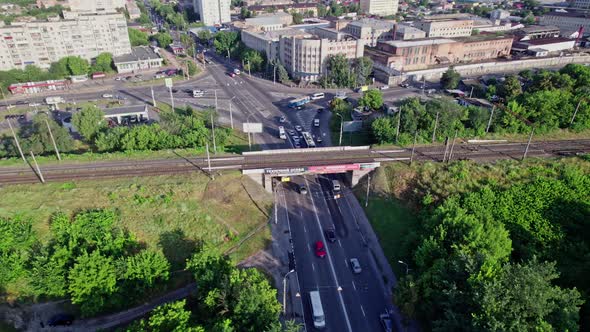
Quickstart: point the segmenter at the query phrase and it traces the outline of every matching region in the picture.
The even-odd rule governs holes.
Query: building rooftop
[[[439,38],[437,39],[420,39],[401,41],[403,40],[397,41],[387,41],[383,42],[383,43],[391,45],[395,47],[412,47],[417,46],[434,45],[451,43],[455,43],[457,41],[450,39]]]
[[[253,34],[258,36],[269,41],[277,41],[283,36],[293,36],[308,35],[312,36],[312,34],[299,29],[286,28],[288,29],[284,29],[269,31],[263,31],[265,32],[257,31],[245,30],[244,32]]]
[[[520,44],[533,45],[538,46],[552,44],[566,42],[570,41],[573,42],[576,40],[563,37],[556,37],[554,38],[545,38],[533,39],[519,42]]]
[[[511,34],[507,34],[485,33],[481,33],[477,35],[476,35],[454,38],[454,40],[465,42],[471,42],[484,41],[496,39],[500,40],[501,39],[513,39],[513,36]]]
[[[560,31],[559,27],[551,25],[544,26],[542,25],[532,25],[520,29],[518,30],[526,34],[541,32],[551,31],[555,30]]]
[[[433,15],[427,16],[422,19],[422,21],[427,22],[445,21],[458,20],[472,20],[472,18],[467,14],[462,13],[458,13],[456,14],[449,14]]]
[[[153,49],[147,46],[138,46],[132,48],[132,53],[119,56],[113,58],[114,63],[131,62],[141,60],[158,59],[161,57]]]
[[[244,19],[247,24],[263,25],[268,24],[282,24],[282,20],[287,16],[291,16],[292,15],[284,12],[278,12],[271,15],[263,15],[251,18]]]
[[[545,14],[542,16],[558,16],[563,17],[582,18],[589,18],[590,20],[590,14],[586,13],[578,12],[560,12],[554,11]]]
[[[374,29],[382,29],[386,30],[388,29],[392,29],[394,25],[394,23],[389,21],[381,20],[370,18],[363,18],[363,19],[352,21],[347,25],[361,27],[370,27]]]
[[[301,9],[302,8],[315,8],[317,7],[317,3],[292,3],[294,4],[282,5],[258,5],[248,6],[248,10],[255,11],[260,11],[273,8],[277,10],[277,11],[286,9],[295,8]]]
[[[147,105],[133,105],[129,106],[114,108],[107,108],[103,109],[103,113],[104,112],[106,116],[115,116],[119,115],[132,114],[143,113],[147,112]]]

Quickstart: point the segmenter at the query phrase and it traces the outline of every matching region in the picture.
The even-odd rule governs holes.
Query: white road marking
[[[349,318],[343,298],[342,292],[338,291],[337,293],[339,298],[339,300],[345,319],[347,327],[347,331],[352,332],[352,329]],[[326,247],[326,251],[332,276],[337,285],[340,286],[340,284],[337,278],[331,257],[328,246]],[[311,200],[316,221],[317,225],[320,230],[322,229],[318,213],[313,196],[314,195],[310,195]],[[320,232],[320,234],[324,243],[326,242],[323,232]],[[310,188],[307,178],[304,178],[307,187]]]
[[[338,239],[339,246],[342,248],[342,245],[340,240]]]
[[[307,233],[307,231],[305,225],[303,225],[304,232]]]
[[[362,305],[360,305],[361,310],[364,317],[366,318],[366,315],[364,309]]]
[[[310,265],[312,266],[312,270],[315,272],[315,267],[313,263]]]
[[[354,290],[356,291],[356,289],[357,291],[356,286],[354,281],[352,282]]]

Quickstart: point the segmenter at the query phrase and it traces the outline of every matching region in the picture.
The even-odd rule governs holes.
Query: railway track
[[[273,155],[224,156],[211,158],[211,170],[206,158],[187,158],[105,162],[82,164],[54,164],[41,167],[44,179],[49,182],[61,182],[113,178],[181,174],[198,171],[206,173],[227,170],[319,166],[347,163],[366,163],[381,161],[408,160],[411,154],[411,149],[384,150],[365,150],[313,153],[296,153]],[[527,143],[506,143],[502,144],[455,144],[452,160],[465,160],[486,161],[504,159],[521,159]],[[550,157],[586,153],[590,153],[590,140],[577,140],[575,141],[542,141],[531,143],[527,157]],[[41,182],[39,176],[29,167],[0,167],[0,185],[9,185]],[[444,146],[433,146],[417,147],[414,156],[416,160],[441,162],[444,156]]]

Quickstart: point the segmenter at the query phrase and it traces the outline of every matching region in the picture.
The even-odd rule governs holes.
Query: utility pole
[[[495,108],[495,104],[492,108],[490,116],[488,123],[486,127],[486,129],[485,133],[487,134],[491,125],[492,120]]]
[[[433,133],[432,138],[432,143],[434,143],[435,142],[437,126],[438,125],[439,113],[440,112],[437,112],[435,121]]]
[[[232,104],[232,100],[237,96],[235,96],[231,98],[229,102],[229,106],[230,120],[230,124],[232,129],[234,129],[233,119]]]
[[[401,105],[398,114],[398,120],[396,132],[396,143],[398,142],[399,132],[400,134],[401,117],[402,108]]]
[[[581,98],[576,107],[575,111],[570,122],[570,127],[572,126],[576,116],[581,103],[584,98]]]
[[[26,158],[25,158],[22,150],[17,137],[11,123],[10,119],[7,119],[10,129],[15,140],[15,143],[20,154],[24,162],[27,163]]]
[[[248,64],[248,73],[251,78],[251,68],[250,61],[249,59],[247,60]]]
[[[451,162],[449,161],[451,160],[454,148],[456,139],[458,134],[458,130],[456,130],[455,136],[454,136],[450,151],[447,161],[447,162]]]
[[[228,57],[228,61],[230,58],[230,51],[228,47],[227,51]]]
[[[171,101],[172,111],[174,111],[174,101],[173,96],[172,89],[170,86],[169,89],[170,97]]]
[[[153,107],[157,107],[157,106],[154,94],[153,87],[154,86],[149,87],[151,88],[151,92],[152,100]]]
[[[528,152],[529,148],[532,138],[534,131],[534,127],[533,127],[530,134],[527,145],[526,146],[522,159],[524,161]]]
[[[474,90],[474,87],[472,85],[469,98],[470,98],[471,100],[472,96]]]
[[[214,154],[218,153],[217,152],[216,147],[215,133],[214,114],[213,114],[214,112],[211,112],[211,118],[212,134],[214,150]],[[215,114],[217,111],[217,97],[216,90],[214,90],[215,95]]]
[[[273,84],[277,85],[276,84],[276,64],[274,64],[273,67]]]
[[[34,155],[32,151],[30,151],[30,153],[31,155],[37,170],[37,172],[42,183],[45,183],[45,181],[38,164]]]
[[[251,151],[251,143],[250,132],[247,133],[248,137],[249,150]]]
[[[414,140],[411,153],[410,161],[410,165],[412,164],[414,156],[415,150],[416,141],[417,141],[418,132],[417,129],[414,136]]]
[[[423,76],[422,92],[422,95],[424,95],[425,85],[425,76]]]
[[[50,136],[51,139],[57,156],[58,160],[61,161],[60,153],[59,153],[57,145],[51,130],[49,123],[47,119],[45,119],[45,122],[47,126]]]
[[[207,154],[208,168],[209,175],[214,179],[214,176],[211,171],[211,163],[210,159],[209,146],[207,142],[206,144],[206,150]]]
[[[369,206],[368,205],[368,202],[370,190],[370,173],[368,174],[367,187],[366,198],[365,203],[365,207]]]
[[[449,140],[448,135],[445,139],[445,147],[444,151],[443,158],[442,162],[445,162],[446,160],[446,158],[448,150]]]
[[[185,80],[190,80],[189,65],[189,61],[191,60],[187,60],[186,63],[186,75],[187,79]]]
[[[341,122],[340,131],[339,142],[339,146],[343,145],[342,144],[343,127],[343,118],[341,115]]]

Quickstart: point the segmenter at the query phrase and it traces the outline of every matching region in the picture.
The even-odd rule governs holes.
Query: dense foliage
[[[144,32],[137,29],[132,28],[128,28],[128,32],[131,45],[131,46],[135,47],[136,46],[144,46],[149,44],[149,42],[148,38],[149,38],[148,34]]]
[[[0,270],[0,287],[3,291],[8,285],[25,281],[30,285],[29,296],[57,298],[69,297],[73,303],[79,305],[81,313],[86,316],[94,315],[100,312],[122,308],[143,298],[143,292],[147,292],[168,279],[170,265],[162,253],[143,250],[139,250],[139,245],[131,234],[117,227],[118,215],[112,210],[89,210],[80,212],[71,218],[59,212],[53,216],[50,224],[51,240],[46,244],[40,244],[32,230],[30,221],[19,219],[0,219],[0,226],[4,231],[0,246],[0,254],[3,258],[2,270]],[[20,289],[25,295],[28,290]]]
[[[340,88],[347,87],[352,88],[364,85],[369,82],[369,75],[371,74],[373,64],[371,59],[366,57],[361,57],[350,62],[343,53],[328,57],[328,64],[327,62],[328,71],[327,75],[320,78],[319,82],[322,87],[327,88]]]
[[[401,280],[396,293],[396,301],[406,315],[419,319],[430,329],[440,331],[527,331],[537,330],[574,331],[579,329],[580,306],[589,299],[590,285],[586,276],[590,271],[590,225],[587,220],[590,213],[590,177],[585,167],[570,163],[557,167],[549,166],[511,167],[507,174],[497,173],[503,180],[479,179],[483,170],[471,170],[462,162],[449,166],[449,179],[454,185],[446,184],[440,179],[414,179],[420,185],[413,192],[422,192],[422,222],[415,233],[408,236],[405,250],[411,258],[412,273]],[[469,184],[469,190],[458,189],[457,184]],[[436,171],[426,165],[424,169],[429,172]]]
[[[196,281],[198,290],[195,302],[187,304],[184,300],[160,306],[153,311],[148,318],[137,321],[127,328],[126,331],[221,331],[225,332],[242,331],[294,332],[299,330],[299,326],[288,321],[283,328],[278,320],[281,307],[276,298],[276,290],[272,288],[264,276],[257,269],[244,269],[236,268],[228,257],[220,254],[215,248],[204,247],[190,258],[187,263],[187,269],[193,273]]]

